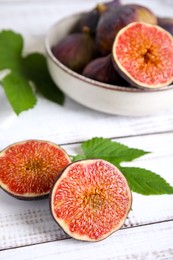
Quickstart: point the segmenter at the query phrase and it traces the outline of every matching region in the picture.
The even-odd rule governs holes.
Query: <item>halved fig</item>
[[[59,224],[68,235],[78,240],[93,241],[98,241],[104,239],[122,226],[131,208],[132,196],[130,189],[126,180],[122,173],[113,165],[105,160],[97,159],[88,159],[86,160],[77,161],[70,164],[63,170],[61,175],[57,180],[54,185],[50,195],[50,210],[57,224]]]
[[[60,173],[62,169],[70,163],[70,159],[65,151],[59,146],[53,143],[47,141],[39,140],[28,140],[22,142],[16,143],[9,146],[0,153],[0,187],[11,195],[19,199],[23,199],[28,200],[43,197],[49,194],[55,180]]]
[[[115,68],[118,70],[122,77],[128,81],[132,85],[137,87],[154,89],[169,85],[173,82],[173,39],[171,35],[165,30],[158,26],[145,23],[141,22],[136,22],[130,24],[119,31],[114,41],[112,51]]]

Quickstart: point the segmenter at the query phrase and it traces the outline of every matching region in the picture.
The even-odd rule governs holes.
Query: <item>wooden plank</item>
[[[135,228],[119,230],[119,231],[113,234],[108,238],[102,241],[96,243],[90,242],[82,242],[71,239],[42,244],[19,248],[17,249],[5,250],[1,252],[1,258],[4,260],[8,259],[9,260],[14,258],[20,260],[48,259],[53,260],[59,259],[64,260],[70,259],[71,260],[86,260],[90,259],[105,260],[112,260],[114,259],[119,260],[136,259],[155,260],[172,259],[173,253],[173,245],[172,241],[173,235],[173,221],[169,221],[171,222],[149,225]]]
[[[109,115],[88,109],[67,98],[64,106],[63,107],[40,97],[37,104],[34,108],[23,113],[18,117],[14,114],[4,95],[1,99],[0,107],[2,104],[0,115],[0,125],[1,141],[0,146],[2,147],[14,142],[26,139],[32,138],[56,140],[60,144],[82,141],[95,136],[112,137],[120,137],[146,134],[173,131],[173,108],[165,114],[165,113],[149,117],[145,117],[139,118],[115,116]],[[47,124],[47,117],[49,120],[49,124]],[[15,132],[15,136],[11,134]]]
[[[54,222],[49,211],[49,205],[48,200],[34,201],[21,201],[11,197],[4,192],[0,190],[0,248],[1,250],[13,247],[17,247],[27,245],[31,245],[36,243],[40,243],[67,238],[63,231]],[[145,156],[134,161],[131,165],[147,168],[156,172],[162,176],[173,185],[172,171],[173,145],[173,132],[168,135],[164,134],[130,138],[126,138],[119,140],[123,143],[135,147],[143,148],[154,153],[146,155]],[[125,223],[124,227],[131,227],[145,225],[151,223],[155,223],[173,219],[173,195],[151,196],[144,196],[133,193],[133,209],[130,213]],[[63,148],[65,148],[69,154],[74,154],[79,147],[78,143],[73,145],[64,145]]]

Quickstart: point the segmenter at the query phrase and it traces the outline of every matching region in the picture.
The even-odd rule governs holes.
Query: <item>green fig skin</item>
[[[96,35],[96,46],[101,55],[106,55],[110,53],[112,49],[113,42],[118,32],[124,27],[130,23],[135,22],[145,22],[151,24],[157,24],[157,18],[153,12],[149,9],[143,6],[135,4],[125,4],[127,5],[122,5],[114,9],[111,9],[103,14],[100,18],[98,23]]]
[[[67,35],[62,41],[52,47],[52,52],[57,59],[58,60],[67,67],[72,70],[76,72],[81,73],[83,69],[86,65],[88,63],[94,58],[95,54],[95,46],[94,42],[92,38],[89,34],[85,33],[74,33]]]

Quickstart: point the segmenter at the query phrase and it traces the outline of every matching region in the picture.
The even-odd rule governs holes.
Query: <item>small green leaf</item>
[[[122,162],[132,161],[133,160],[148,153],[148,152],[138,149],[130,148],[127,146],[114,141],[111,141],[110,139],[99,137],[101,138],[95,137],[83,143],[82,146],[83,152],[87,159],[88,158],[98,158],[106,160],[116,165],[119,165],[121,161]]]
[[[22,77],[12,73],[9,73],[2,81],[2,85],[4,89],[6,95],[13,109],[17,115],[21,112],[28,109],[33,107],[36,103],[36,98],[27,80],[24,80],[26,79]]]
[[[9,69],[9,73],[1,80],[1,84],[4,89],[6,95],[8,100],[14,111],[17,115],[21,112],[28,109],[33,107],[36,103],[36,98],[28,81],[22,74],[22,59],[23,39],[21,35],[13,32],[13,31],[6,30],[0,32],[0,70]]]
[[[61,105],[64,103],[64,95],[60,89],[55,85],[50,76],[47,67],[45,56],[39,53],[32,53],[23,58],[23,65],[24,73],[28,79],[29,79],[34,82],[36,88],[38,92],[39,92],[46,98]]]
[[[120,169],[126,178],[132,191],[145,195],[156,195],[169,194],[173,194],[173,187],[168,183],[159,175],[153,172],[142,168],[132,167],[121,167]]]
[[[76,161],[80,160],[87,159],[85,155],[75,155],[77,156],[72,156],[72,160],[73,162]]]
[[[9,69],[14,72],[17,73],[20,71],[21,67],[21,55],[23,47],[23,40],[21,35],[9,30],[4,30],[0,32],[0,70]]]

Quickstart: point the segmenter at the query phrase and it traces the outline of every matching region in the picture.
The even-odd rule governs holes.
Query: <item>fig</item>
[[[118,32],[114,42],[112,51],[113,55],[114,65],[121,75],[132,85],[137,87],[154,89],[169,85],[173,80],[173,68],[172,64],[173,60],[173,37],[166,31],[160,27],[156,25],[152,25],[145,23],[140,22],[136,22],[128,25]]]
[[[66,66],[70,69],[76,72],[80,73],[88,62],[89,62],[94,58],[95,52],[95,45],[93,40],[91,36],[87,33],[73,33],[68,35],[52,48],[52,52],[57,59]]]
[[[121,29],[130,23],[135,22],[144,22],[152,24],[156,24],[157,23],[157,19],[154,13],[149,9],[143,6],[135,4],[125,4],[127,5],[122,5],[115,9],[111,9],[103,14],[100,18],[98,23],[96,35],[96,46],[101,55],[106,55],[110,53],[112,49],[112,45],[115,38],[120,29]]]
[[[125,85],[125,82],[119,74],[115,69],[112,62],[112,56],[110,53],[109,55],[102,57],[97,58],[88,63],[84,69],[82,74],[86,77],[105,83],[112,84],[121,85],[124,83]]]
[[[100,17],[100,13],[97,8],[97,7],[95,8],[94,9],[90,11],[85,13],[82,18],[80,22],[80,29],[82,32],[86,32],[91,34],[94,35],[95,35],[96,31],[96,28]]]
[[[158,20],[158,25],[167,31],[172,35],[173,35],[173,18],[165,17],[159,17]]]
[[[59,146],[50,142],[45,141],[41,140],[28,140],[16,143],[9,146],[3,150],[0,154],[0,184],[1,188],[9,194],[19,199],[28,200],[36,198],[41,198],[45,197],[49,194],[55,180],[60,173],[62,169],[70,163],[70,159],[65,151]]]
[[[123,225],[128,214],[131,208],[132,199],[132,195],[127,182],[122,173],[113,165],[105,160],[97,159],[87,159],[85,160],[77,161],[70,164],[62,171],[61,175],[57,178],[50,194],[50,210],[55,221],[68,235],[78,240],[91,241],[98,241],[104,239],[117,230]]]
[[[95,35],[97,26],[99,19],[102,14],[110,9],[115,8],[121,4],[119,0],[114,0],[109,2],[103,3],[101,3],[97,4],[95,8],[90,11],[85,13],[82,18],[80,22],[80,25],[81,31],[90,33],[93,35]]]
[[[121,5],[121,1],[119,0],[114,0],[112,1],[102,3],[104,4],[99,4],[105,6],[105,11],[103,7],[102,9],[103,11],[102,12],[112,9],[116,8]]]

